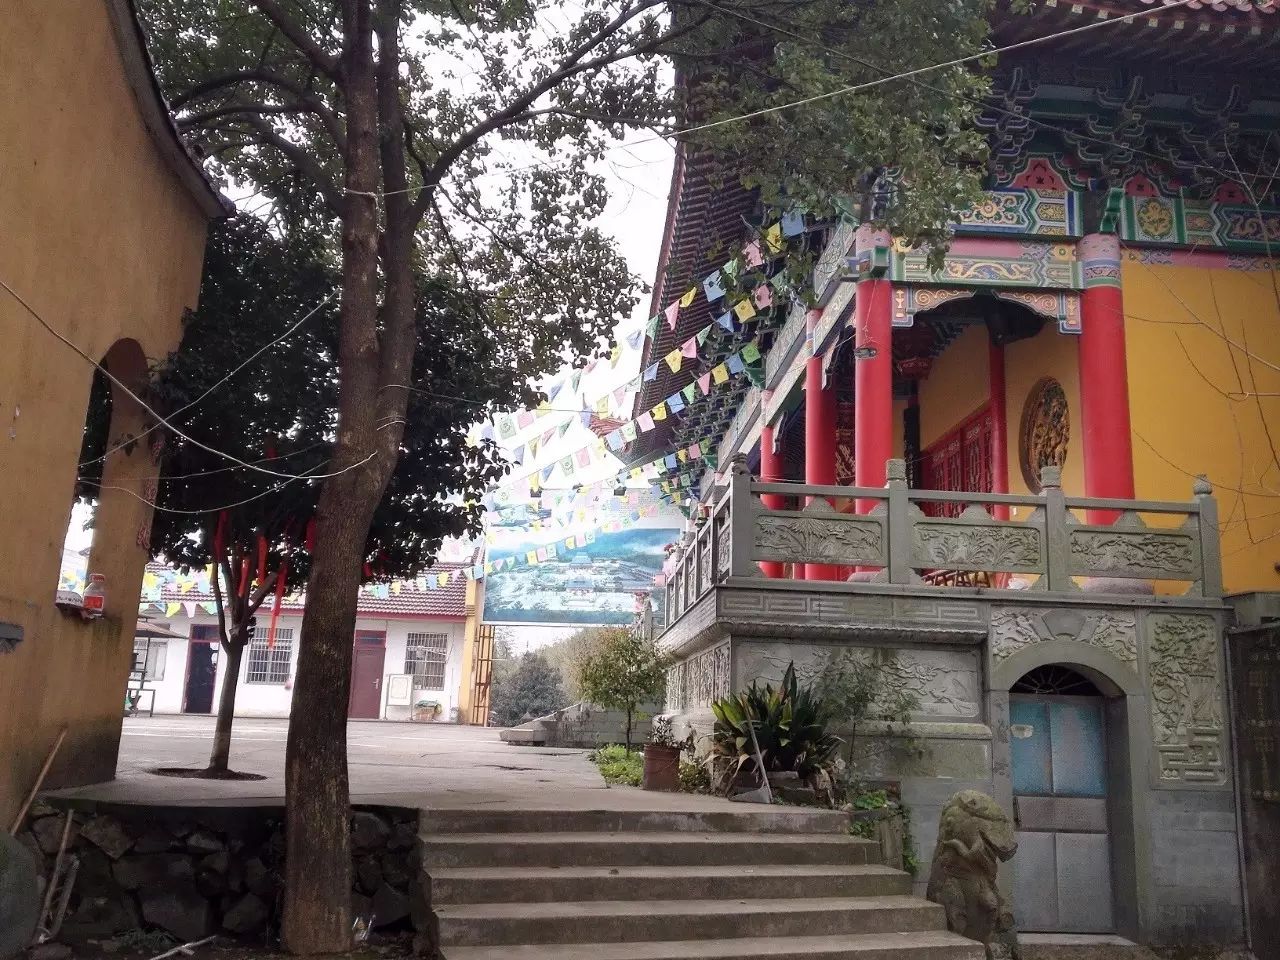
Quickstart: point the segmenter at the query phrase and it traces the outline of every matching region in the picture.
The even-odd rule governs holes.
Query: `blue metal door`
[[[1048,932],[1107,933],[1114,931],[1107,811],[1106,736],[1103,698],[1052,695],[1026,696],[1012,695],[1010,704],[1012,775],[1019,848],[1014,860],[1013,906],[1018,930]]]

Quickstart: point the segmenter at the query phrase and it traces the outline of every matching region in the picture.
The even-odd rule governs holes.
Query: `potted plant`
[[[679,774],[682,745],[675,740],[671,717],[659,716],[654,719],[649,740],[644,746],[642,788],[646,790],[677,792],[680,788]]]

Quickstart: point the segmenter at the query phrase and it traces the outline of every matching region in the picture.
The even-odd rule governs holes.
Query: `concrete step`
[[[562,867],[528,868],[437,868],[429,873],[434,904],[460,904],[610,900],[645,900],[876,896],[910,894],[913,882],[906,873],[881,865],[815,865]]]
[[[935,904],[910,896],[877,897],[573,902],[442,905],[436,907],[441,947],[529,944],[612,943],[677,939],[711,939],[804,936],[827,936],[928,931],[943,927],[943,910]]]
[[[838,834],[774,834],[696,833],[674,832],[598,833],[484,833],[423,836],[421,843],[422,863],[428,874],[439,867],[620,867],[624,866],[865,864],[879,860],[879,846],[871,841]]]
[[[436,835],[467,833],[624,832],[839,833],[847,832],[848,816],[840,811],[791,807],[744,805],[745,809],[693,811],[536,810],[528,811],[483,811],[449,810],[422,811],[419,833],[427,840]]]
[[[824,937],[816,936],[668,941],[617,944],[601,943],[451,947],[443,951],[444,960],[753,960],[758,957],[773,960],[806,960],[817,957],[827,960],[984,960],[984,951],[981,945],[948,932],[922,931]]]

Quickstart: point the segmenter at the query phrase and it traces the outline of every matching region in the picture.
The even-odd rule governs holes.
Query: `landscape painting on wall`
[[[663,506],[655,510],[646,497],[644,509],[638,509],[633,496],[610,503],[603,499],[568,525],[554,525],[544,529],[494,528],[487,558],[491,562],[515,556],[517,563],[486,576],[484,618],[485,623],[585,625],[628,624],[635,618],[638,600],[654,590],[654,579],[662,570],[668,545],[678,539],[683,518],[675,509]],[[527,554],[541,552],[544,559],[528,564]]]

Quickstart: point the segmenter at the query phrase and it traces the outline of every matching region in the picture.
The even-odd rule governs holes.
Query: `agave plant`
[[[799,685],[793,663],[788,666],[779,686],[752,684],[746,691],[717,700],[710,706],[715,718],[709,762],[719,774],[719,787],[726,788],[746,766],[755,766],[755,749],[758,744],[765,772],[795,772],[802,780],[809,781],[819,769],[830,772],[842,741],[825,730],[829,717],[824,704],[809,686]]]

